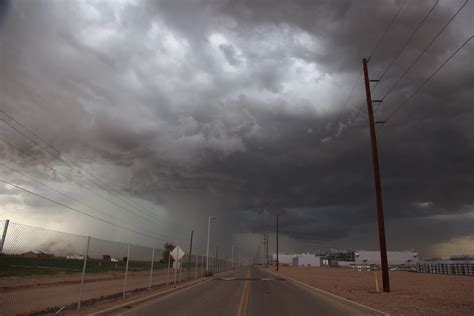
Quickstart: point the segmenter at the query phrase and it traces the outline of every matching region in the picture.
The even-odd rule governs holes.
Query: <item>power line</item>
[[[342,113],[347,105],[350,99],[350,98],[354,92],[356,87],[362,76],[362,72],[360,72],[356,79],[352,88],[350,91],[350,92],[346,98],[346,99],[337,116],[336,117],[335,122],[338,122]]]
[[[73,167],[69,164],[64,161],[61,157],[61,155],[58,157],[54,155],[50,152],[45,150],[39,143],[21,131],[19,129],[3,119],[0,118],[0,121],[4,122],[7,125],[21,135],[26,138],[34,144],[38,145],[40,149],[44,150],[53,157],[58,158],[67,166],[73,171],[75,171]],[[134,214],[140,216],[136,213],[126,208],[122,205],[115,202],[89,189],[88,190],[92,193],[100,196],[104,199],[118,207],[126,211]],[[150,219],[155,221],[159,221],[166,225],[171,225],[161,219],[139,209],[135,208],[138,211],[142,213],[147,215]],[[91,182],[104,191],[112,195],[109,191],[105,189],[101,186],[96,183],[96,182],[89,179],[90,183]],[[7,113],[7,117],[13,119],[15,123],[16,123],[23,127],[23,125],[9,115]],[[76,172],[77,175],[84,177],[84,175],[80,173]],[[0,110],[0,114],[1,113],[5,115],[5,112]],[[68,180],[72,181],[79,185],[79,184],[71,179]]]
[[[379,40],[376,44],[373,50],[369,56],[368,60],[370,61],[370,60],[373,56],[384,39],[386,35],[394,23],[405,4],[407,0],[403,0],[398,10],[394,16],[393,16],[391,21],[387,26],[384,32]]]
[[[409,97],[394,110],[385,120],[385,124],[381,125],[383,126],[390,121],[393,116],[404,106],[408,103],[413,96],[417,93],[436,75],[453,57],[457,55],[459,51],[460,51],[471,41],[474,36],[474,35],[472,35],[460,46],[434,71],[423,81],[421,85],[412,92]]]
[[[393,90],[398,84],[408,73],[419,60],[423,55],[432,45],[436,40],[456,17],[463,8],[465,7],[469,0],[466,0],[463,4],[448,21],[433,38],[430,42],[415,59],[409,66],[405,71],[380,100],[380,102],[375,106],[374,113],[378,110],[380,105],[385,99]],[[402,48],[395,56],[378,81],[374,86],[372,91],[374,91],[386,73],[392,66],[394,62],[401,54],[416,33],[426,21],[438,4],[437,0],[434,5],[430,9],[414,30],[402,47]],[[362,111],[364,104],[361,104],[359,107],[357,112],[350,124],[349,127],[352,127],[358,117]]]
[[[58,205],[83,215],[105,223],[118,228],[135,233],[142,236],[157,240],[164,241],[168,241],[165,239],[163,239],[156,236],[150,235],[118,225],[111,222],[103,219],[99,217],[89,214],[64,204],[55,200],[34,192],[22,187],[5,180],[0,179],[0,181],[6,184],[33,195],[41,198],[50,202]]]
[[[65,161],[65,159],[72,162],[78,168],[85,173],[85,175],[81,173],[76,171],[78,175],[82,177],[86,177],[89,181],[93,183],[98,187],[111,195],[113,194],[107,189],[102,185],[104,185],[110,188],[110,186],[105,183],[80,166],[77,162],[63,154],[63,153],[52,145],[47,142],[34,132],[9,114],[2,110],[0,110],[0,113],[8,118],[27,131],[48,147],[58,154],[57,155],[53,154],[36,141],[30,137],[8,122],[2,119],[2,121],[16,131],[21,135],[40,147],[42,149],[55,158],[60,160],[67,166],[72,170],[75,171],[75,168]],[[152,217],[157,215],[142,208],[138,208],[120,197],[116,195],[117,200],[118,199],[139,211]],[[96,181],[92,180],[91,177],[95,179]],[[97,182],[104,184],[100,185]]]
[[[0,140],[20,153],[37,162],[56,174],[58,174],[87,191],[99,197],[105,201],[119,207],[123,211],[130,213],[138,217],[144,221],[144,222],[149,223],[150,219],[145,218],[139,214],[127,209],[120,205],[109,199],[105,196],[99,193],[94,191],[87,187],[83,185],[62,173],[51,167],[47,164],[39,160],[32,155],[22,150],[13,144],[9,142],[4,139],[0,138]],[[151,220],[160,225],[164,224]],[[171,229],[166,226],[165,225],[166,229]]]
[[[437,6],[439,4],[439,0],[436,0],[436,1],[420,22],[416,27],[397,53],[392,59],[388,66],[383,72],[376,83],[373,88],[375,91],[375,89],[380,82],[388,71],[390,70],[394,63],[402,53],[414,36],[425,22]]]
[[[424,54],[432,45],[439,37],[444,31],[454,20],[458,14],[462,11],[469,1],[470,0],[466,0],[464,3],[455,13],[448,21],[438,32],[432,39],[430,42],[420,53],[413,61],[409,66],[395,82],[388,91],[384,94],[379,103],[379,106],[385,99],[395,88],[399,83],[410,71],[414,66],[421,58]]]
[[[389,31],[397,19],[407,0],[403,0],[401,4],[397,11],[394,15],[381,36],[370,54],[369,60],[372,58],[378,49],[380,45],[383,41],[386,35]],[[357,85],[357,84],[362,76],[362,72],[360,72],[345,102],[337,116],[335,121],[339,121],[340,116],[343,110],[346,106]],[[363,104],[361,104],[358,109],[357,113],[356,114],[351,121],[351,123],[347,126],[351,127],[354,123],[358,116],[359,116],[363,106]]]
[[[81,201],[73,197],[54,188],[42,182],[31,177],[16,169],[1,162],[0,161],[0,166],[2,166],[7,169],[21,175],[21,176],[42,186],[67,198],[88,208],[96,212],[103,214],[120,222],[127,224],[127,222],[117,217],[107,213],[107,212],[100,210]]]

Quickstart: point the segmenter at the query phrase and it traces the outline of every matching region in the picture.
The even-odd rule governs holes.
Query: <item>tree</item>
[[[161,262],[166,263],[168,263],[169,254],[176,246],[171,243],[165,243],[164,245],[164,249],[165,249],[163,253],[162,254],[162,258]],[[174,261],[173,257],[169,257],[171,258],[171,263],[175,262]]]

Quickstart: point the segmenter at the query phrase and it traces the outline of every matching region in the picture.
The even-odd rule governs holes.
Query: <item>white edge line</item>
[[[391,315],[362,304],[345,298],[332,293],[326,291],[315,287],[313,286],[294,279],[274,272],[272,271],[267,271],[263,270],[263,271],[276,275],[280,276],[298,284],[304,286],[321,293],[332,297],[343,301],[352,305],[355,305],[361,308],[386,316],[390,316]]]

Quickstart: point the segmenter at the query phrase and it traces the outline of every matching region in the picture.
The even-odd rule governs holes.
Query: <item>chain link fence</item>
[[[147,291],[160,287],[172,287],[186,280],[199,278],[205,275],[207,258],[200,255],[184,255],[179,264],[168,262],[167,255],[163,256],[164,249],[153,248],[49,230],[0,220],[0,304],[0,316],[44,312],[52,313],[65,309],[79,309],[85,305],[93,304],[99,300],[125,298],[135,292]],[[231,269],[231,264],[226,260],[213,258],[209,258],[209,272],[215,273]]]

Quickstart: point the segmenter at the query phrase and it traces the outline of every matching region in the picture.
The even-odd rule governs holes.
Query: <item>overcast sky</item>
[[[204,250],[208,215],[215,215],[213,244],[228,249],[232,242],[249,254],[255,253],[265,231],[275,230],[275,213],[279,212],[282,251],[311,251],[328,247],[376,250],[378,246],[372,166],[363,81],[356,81],[362,70],[361,59],[370,55],[403,1],[150,1],[128,0],[100,1],[2,0],[0,16],[0,109],[21,123],[21,127],[2,114],[0,125],[1,138],[22,149],[23,153],[0,141],[2,163],[76,199],[72,200],[0,165],[0,178],[84,212],[163,239],[154,241],[81,215],[3,183],[0,187],[1,218],[41,227],[158,247],[166,239],[186,246],[192,228],[200,251]],[[444,256],[461,253],[474,253],[474,80],[473,45],[471,41],[378,132],[388,249],[393,250],[416,248],[422,256]],[[440,65],[474,33],[472,0],[466,5],[375,112],[377,121],[385,119]],[[383,96],[465,1],[441,0],[402,52],[373,93],[374,100]],[[369,74],[374,79],[380,76],[436,1],[407,1],[369,62]],[[63,153],[61,157],[50,147],[32,143],[36,138],[23,128],[26,127]],[[109,194],[96,185],[109,185],[120,193]],[[4,122],[14,125],[22,135]]]

